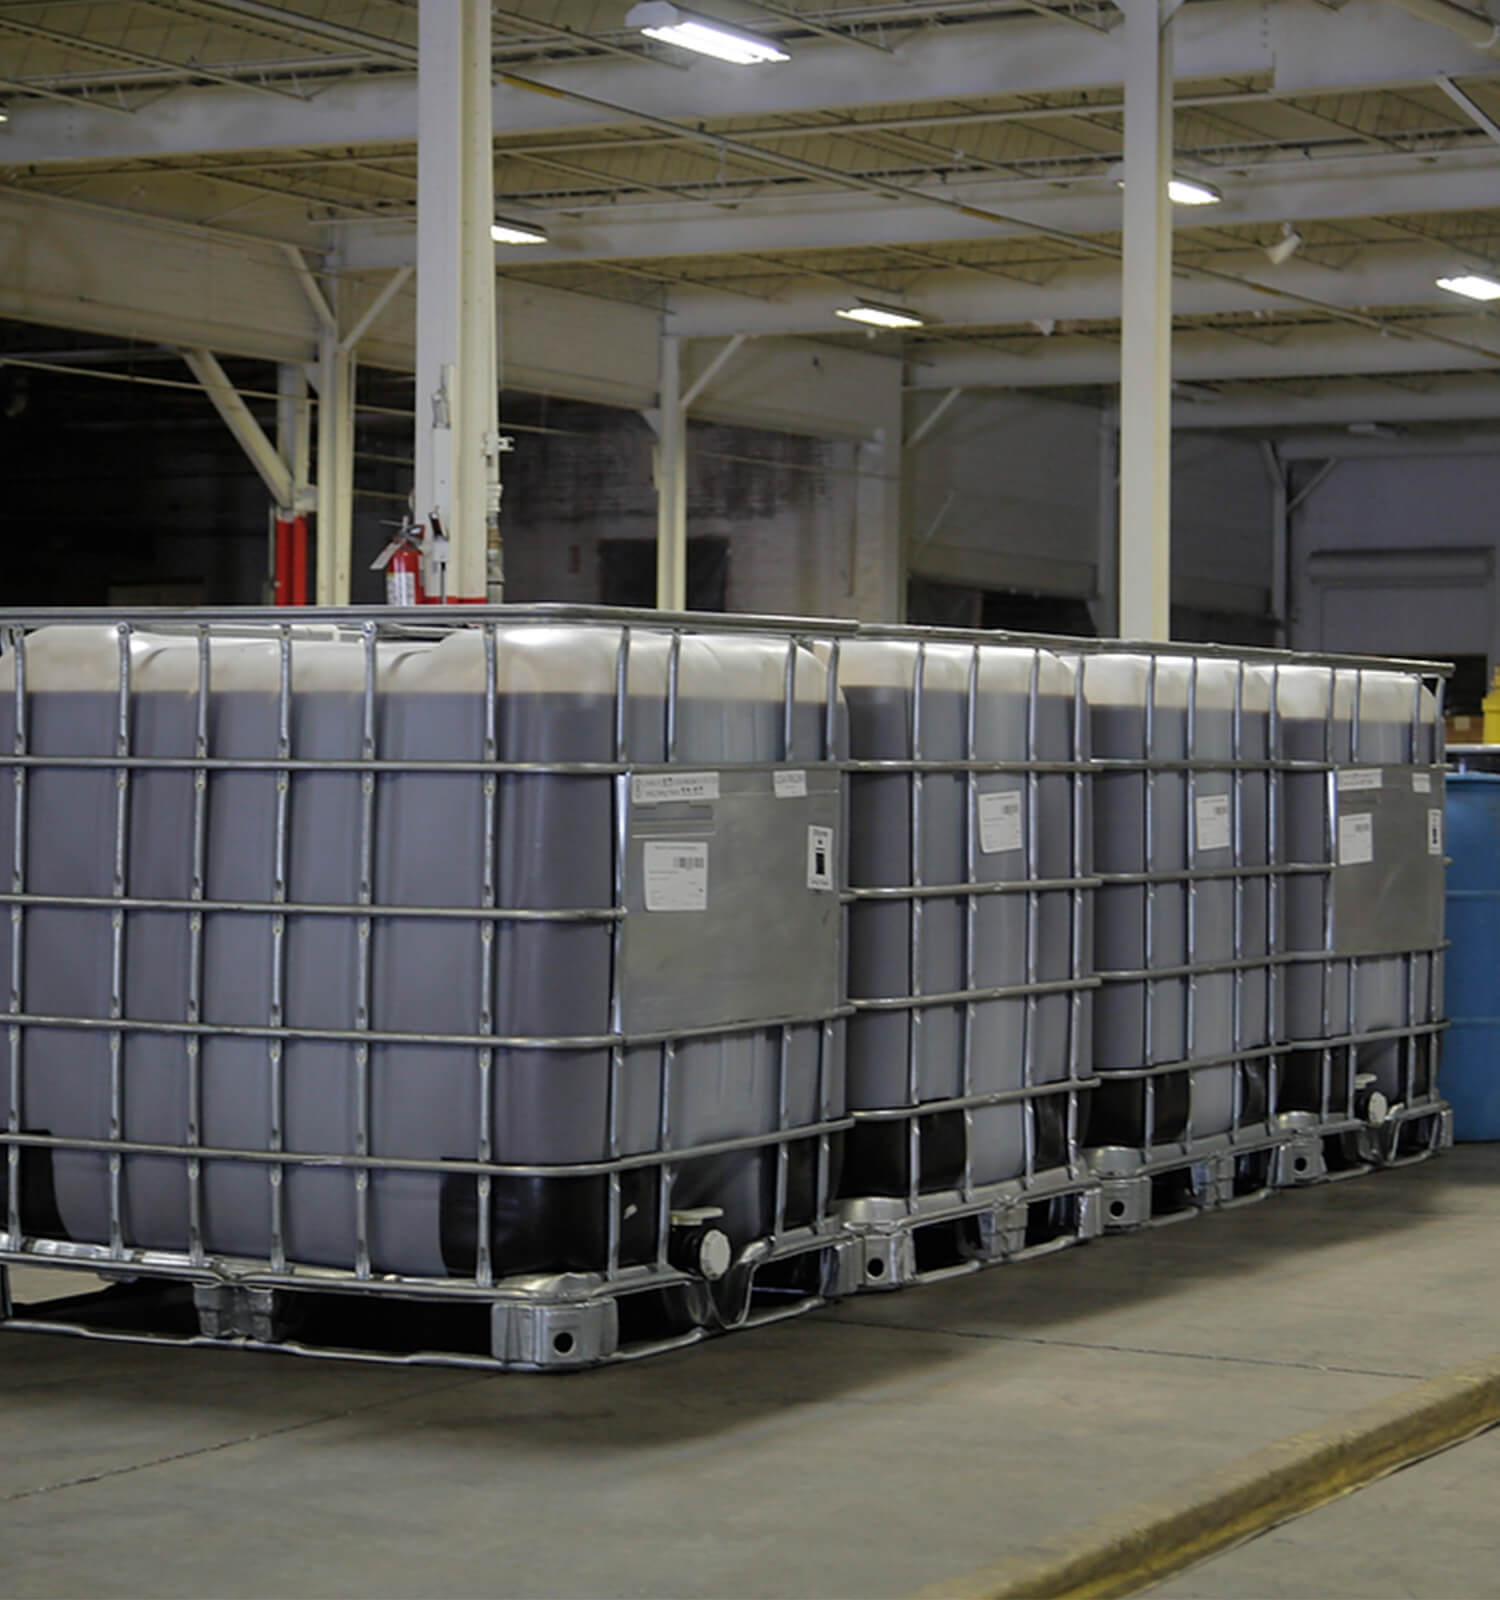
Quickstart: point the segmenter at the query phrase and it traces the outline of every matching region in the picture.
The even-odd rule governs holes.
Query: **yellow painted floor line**
[[[924,1589],[915,1600],[1095,1600],[1132,1595],[1249,1538],[1500,1423],[1500,1353],[1482,1363],[1437,1377],[1330,1424],[1289,1437],[1159,1498],[1132,1505],[1041,1546],[1022,1558],[1005,1559]]]

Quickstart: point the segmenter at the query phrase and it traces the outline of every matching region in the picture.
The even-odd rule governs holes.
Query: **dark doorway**
[[[657,548],[654,539],[606,539],[599,542],[599,591],[601,604],[649,610],[656,606]],[[729,540],[723,537],[698,537],[687,540],[686,604],[688,611],[727,611]]]

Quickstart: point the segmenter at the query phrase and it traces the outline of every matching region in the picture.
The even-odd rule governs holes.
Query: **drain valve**
[[[723,1215],[722,1207],[707,1207],[672,1212],[668,1248],[668,1261],[680,1270],[700,1277],[709,1282],[716,1282],[724,1277],[732,1264],[733,1252],[729,1237],[713,1223]]]

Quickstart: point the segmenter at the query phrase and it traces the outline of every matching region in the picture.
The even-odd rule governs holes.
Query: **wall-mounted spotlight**
[[[844,319],[883,329],[906,329],[924,326],[926,318],[908,308],[862,299],[852,306],[837,309],[836,315]]]
[[[1280,237],[1264,250],[1271,264],[1279,266],[1291,259],[1301,247],[1304,241],[1302,235],[1289,223],[1283,223]]]
[[[511,245],[533,245],[548,243],[548,236],[544,230],[532,225],[502,218],[497,218],[491,223],[490,234],[492,242]]]
[[[786,61],[791,59],[776,43],[681,8],[669,0],[642,0],[627,13],[626,25],[639,29],[645,36],[736,65],[753,65]]]
[[[1490,275],[1467,271],[1437,278],[1436,285],[1448,292],[1477,301],[1489,301],[1500,300],[1500,280]]]

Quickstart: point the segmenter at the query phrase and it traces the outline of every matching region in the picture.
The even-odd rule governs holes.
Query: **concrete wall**
[[[928,577],[987,588],[1090,597],[1098,591],[1099,530],[1112,446],[1101,434],[1101,415],[1097,408],[1005,392],[960,397],[929,435],[906,453],[905,519],[910,567]],[[1261,619],[1268,612],[1271,577],[1271,488],[1258,441],[1236,437],[1179,433],[1174,440],[1173,503],[1173,605],[1206,628],[1217,618]],[[908,436],[918,429],[937,397],[927,394],[908,408]]]
[[[1500,555],[1500,452],[1490,454],[1425,456],[1416,454],[1339,461],[1294,514],[1291,535],[1292,642],[1298,647],[1369,651],[1441,658],[1481,654],[1500,662],[1500,616],[1497,612],[1494,573]],[[1292,492],[1310,480],[1316,464],[1299,464]]]

